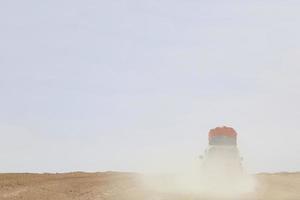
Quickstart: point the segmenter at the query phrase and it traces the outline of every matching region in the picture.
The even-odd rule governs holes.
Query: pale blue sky
[[[300,3],[296,1],[228,1],[176,0],[83,1],[65,0],[33,1],[1,0],[0,5],[0,146],[0,172],[14,171],[51,172],[82,170],[90,171],[109,170],[135,171],[151,168],[146,163],[159,163],[162,159],[170,163],[190,161],[203,151],[207,144],[207,133],[209,129],[219,125],[233,126],[239,133],[239,146],[249,171],[291,171],[300,170],[300,133],[298,124],[300,119],[300,27]]]

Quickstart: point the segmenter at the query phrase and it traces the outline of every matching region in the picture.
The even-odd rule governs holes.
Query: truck
[[[208,146],[204,154],[201,158],[202,158],[202,171],[212,177],[220,177],[228,176],[233,177],[241,174],[243,170],[241,162],[242,162],[242,158],[240,157],[239,152],[237,145],[237,132],[231,127],[222,126],[224,127],[217,127],[209,131],[208,136]]]

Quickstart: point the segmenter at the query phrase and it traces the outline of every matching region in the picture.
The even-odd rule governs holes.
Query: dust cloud
[[[255,198],[255,189],[257,184],[256,179],[245,171],[245,167],[241,170],[233,170],[229,168],[224,168],[224,166],[214,162],[207,167],[201,160],[197,160],[191,166],[191,162],[183,168],[182,161],[177,163],[181,166],[181,170],[176,172],[170,167],[169,171],[173,173],[166,173],[166,166],[164,166],[163,172],[149,173],[144,174],[141,178],[141,183],[147,190],[158,193],[171,194],[176,196],[181,195],[190,195],[201,198],[233,199],[238,198]],[[227,160],[223,157],[217,160],[224,163],[232,161]],[[176,164],[172,163],[175,168]]]

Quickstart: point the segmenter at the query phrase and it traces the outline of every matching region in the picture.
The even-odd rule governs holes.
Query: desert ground
[[[140,174],[134,173],[106,172],[92,173],[74,172],[76,173],[48,174],[32,174],[28,173],[10,174],[0,174],[0,200],[16,200],[20,199],[25,200],[72,200],[70,199],[79,200],[152,200],[199,200],[204,199],[200,196],[196,196],[187,194],[171,194],[150,190],[142,186],[140,182]],[[300,200],[300,173],[280,173],[270,174],[264,173],[253,175],[257,181],[257,184],[254,196],[242,197],[246,199],[271,200]]]

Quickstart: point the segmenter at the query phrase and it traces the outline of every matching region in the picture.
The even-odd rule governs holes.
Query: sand
[[[99,199],[108,200],[193,200],[201,200],[202,197],[186,194],[170,194],[153,191],[143,187],[140,182],[140,175],[133,173],[104,172],[100,173],[86,173],[79,172],[75,173],[53,174],[31,174],[27,173],[15,174],[0,174],[0,200],[15,200],[19,199],[26,200],[72,200],[95,200]],[[300,173],[287,173],[265,174],[256,174],[255,176],[257,183],[255,195],[244,199],[273,200],[300,200]]]

